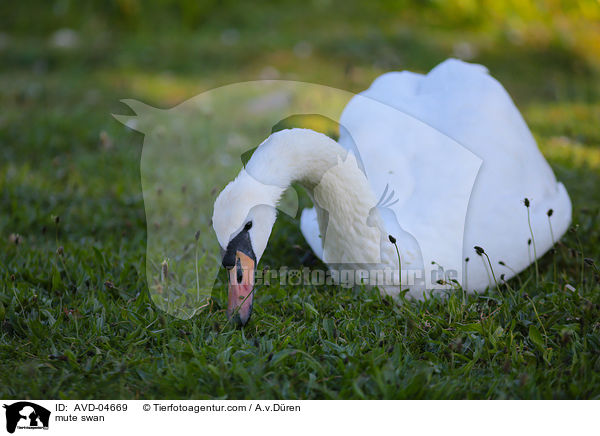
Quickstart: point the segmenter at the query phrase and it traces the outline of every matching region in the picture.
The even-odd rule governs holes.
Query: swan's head
[[[265,249],[276,218],[276,210],[275,206],[281,194],[281,189],[275,186],[264,185],[249,175],[246,171],[242,170],[236,179],[228,184],[219,195],[215,201],[212,221],[214,230],[223,253],[222,264],[228,270],[229,282],[227,315],[242,325],[246,324],[250,318],[252,311],[254,289],[254,280],[256,267]]]

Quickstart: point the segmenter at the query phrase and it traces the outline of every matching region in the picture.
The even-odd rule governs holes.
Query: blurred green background
[[[45,76],[64,71],[83,74],[99,87],[147,98],[166,105],[173,104],[211,86],[268,76],[313,81],[356,91],[364,89],[373,78],[385,71],[406,69],[426,71],[445,58],[452,56],[488,65],[493,73],[510,88],[519,103],[526,103],[535,98],[553,99],[590,100],[597,96],[597,90],[577,86],[578,79],[592,81],[600,63],[600,6],[597,0],[542,0],[478,1],[406,0],[374,2],[368,5],[358,1],[315,0],[306,2],[280,1],[236,2],[232,1],[118,0],[81,2],[65,0],[4,2],[0,7],[0,19],[3,68]]]
[[[600,2],[596,0],[423,0],[367,2],[327,0],[238,2],[234,1],[115,0],[97,1],[1,1],[0,7],[0,351],[1,397],[251,397],[522,397],[592,397],[600,395],[600,363],[598,270],[583,263],[583,256],[600,259],[600,189]],[[547,256],[542,260],[548,289],[537,290],[522,276],[528,294],[511,307],[511,316],[484,332],[481,326],[467,334],[446,328],[446,303],[406,306],[400,316],[375,297],[332,290],[322,294],[305,288],[291,295],[276,287],[261,294],[254,323],[242,333],[224,329],[223,301],[216,299],[209,315],[187,322],[172,320],[152,308],[144,294],[146,226],[139,168],[143,136],[120,125],[110,113],[131,114],[119,100],[130,97],[166,109],[216,86],[248,80],[280,78],[318,83],[355,92],[363,91],[378,75],[391,70],[426,72],[449,56],[484,64],[511,94],[560,180],[564,182],[573,199],[575,233],[569,233],[557,263]],[[307,248],[291,219],[281,217],[262,263],[298,265]],[[461,315],[475,326],[483,322],[479,312],[492,305],[474,297]],[[563,285],[583,286],[587,296],[564,297]],[[542,336],[529,326],[538,319],[547,324]],[[489,332],[494,349],[482,349]],[[380,334],[384,327],[395,334],[383,340]]]
[[[596,0],[548,0],[474,1],[408,0],[373,2],[323,0],[238,3],[233,1],[116,0],[83,2],[64,0],[27,2],[3,2],[0,6],[0,37],[2,128],[23,134],[23,124],[29,125],[43,106],[49,118],[62,110],[85,118],[96,117],[95,131],[89,130],[77,145],[57,132],[50,142],[71,142],[59,150],[96,145],[101,130],[113,131],[115,124],[107,114],[123,109],[117,99],[134,98],[162,107],[170,107],[214,86],[261,78],[277,78],[308,81],[360,93],[382,72],[407,69],[424,73],[449,56],[483,64],[505,85],[537,135],[552,137],[552,149],[564,148],[564,135],[583,147],[598,141],[597,129],[600,61],[600,3]],[[19,149],[21,156],[44,147],[44,153],[33,158],[52,155],[50,144]],[[3,146],[7,159],[16,157]]]

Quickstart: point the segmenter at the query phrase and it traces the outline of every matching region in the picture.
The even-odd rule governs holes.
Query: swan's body
[[[517,109],[503,87],[480,66],[449,59],[425,75],[406,72],[385,74],[377,79],[368,90],[352,99],[343,112],[340,123],[343,127],[339,142],[307,129],[292,129],[275,133],[262,143],[237,179],[228,185],[216,201],[213,222],[220,244],[225,248],[249,219],[255,221],[249,235],[257,262],[264,250],[275,218],[275,207],[284,190],[295,180],[304,184],[315,200],[315,208],[303,211],[301,222],[302,233],[313,250],[333,270],[398,270],[398,257],[387,235],[394,235],[400,252],[402,271],[416,271],[416,282],[402,278],[402,288],[409,287],[411,296],[422,297],[425,289],[436,287],[431,272],[438,268],[459,273],[454,277],[467,291],[482,290],[494,284],[488,266],[472,251],[475,245],[484,247],[498,276],[503,273],[507,279],[532,263],[534,255],[524,198],[532,201],[529,210],[537,256],[542,256],[567,229],[571,216],[571,204],[564,186],[558,182]],[[387,293],[397,295],[401,287],[389,282],[380,287]],[[551,234],[547,212],[553,210]],[[464,261],[468,256],[472,259],[466,270]],[[243,198],[242,205],[232,199]],[[509,268],[498,265],[502,260]]]

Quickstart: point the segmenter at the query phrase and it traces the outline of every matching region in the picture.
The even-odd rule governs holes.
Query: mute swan
[[[382,292],[395,296],[408,287],[410,297],[422,298],[426,289],[447,288],[449,283],[457,282],[470,292],[495,286],[486,261],[475,253],[474,246],[483,247],[496,271],[507,279],[531,264],[535,255],[540,256],[566,231],[571,219],[571,203],[565,187],[557,181],[518,110],[501,84],[491,77],[485,67],[449,59],[425,75],[408,72],[391,72],[378,77],[369,89],[354,97],[344,109],[340,122],[343,128],[338,142],[325,135],[306,129],[288,129],[272,134],[257,149],[235,180],[228,184],[216,199],[213,212],[213,228],[224,252],[223,265],[229,269],[228,315],[244,325],[251,316],[255,268],[266,247],[276,216],[276,206],[284,191],[295,181],[305,185],[316,206],[302,212],[300,225],[302,233],[315,254],[327,264],[338,282],[344,282],[342,271],[368,272],[395,271],[396,276],[377,283]],[[552,234],[549,228],[548,212],[552,212]],[[401,271],[401,288],[397,276],[397,270]],[[530,246],[532,235],[536,251]]]

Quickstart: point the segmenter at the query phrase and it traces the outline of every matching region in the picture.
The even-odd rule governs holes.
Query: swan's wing
[[[361,154],[369,181],[376,196],[384,192],[387,186],[394,191],[398,201],[389,206],[398,222],[396,226],[392,223],[385,223],[390,228],[399,227],[416,239],[422,255],[428,289],[436,287],[437,277],[431,274],[439,268],[431,262],[442,265],[447,272],[454,271],[453,276],[460,280],[462,275],[463,231],[471,191],[481,164],[481,159],[452,139],[425,123],[401,110],[359,94],[351,100],[340,119],[348,134],[340,136],[342,146],[353,140]],[[399,76],[410,77],[410,83],[414,85],[414,76]]]
[[[545,253],[567,229],[571,219],[571,204],[567,191],[556,179],[551,168],[539,150],[534,138],[519,111],[503,86],[482,67],[455,60],[448,60],[436,67],[424,78],[414,101],[405,100],[404,108],[425,121],[456,140],[483,160],[482,167],[473,190],[465,231],[465,246],[472,255],[472,246],[477,245],[483,246],[495,265],[501,260],[518,272],[527,267],[535,257],[526,242],[531,236],[523,200],[526,196],[531,201],[530,216],[538,257]],[[484,262],[477,262],[469,273],[470,286],[484,287],[490,283]],[[546,213],[553,208],[552,224],[554,232],[554,239],[550,230]],[[507,278],[512,276],[511,270],[505,270]]]
[[[300,220],[300,229],[305,239],[317,257],[321,260],[323,260],[323,245],[318,224],[316,209],[314,207],[309,209],[305,208],[302,212]]]
[[[407,73],[388,73],[377,79],[368,90],[351,100],[343,113],[341,122],[349,132],[340,142],[357,140],[349,135],[360,137],[362,155],[369,178],[378,192],[384,190],[380,180],[386,171],[401,171],[390,182],[401,200],[395,209],[399,220],[416,221],[421,207],[426,207],[425,216],[434,215],[444,216],[439,225],[457,218],[457,210],[426,198],[414,199],[415,187],[423,185],[431,191],[437,185],[442,193],[448,194],[457,183],[453,177],[464,177],[472,168],[462,153],[452,151],[457,145],[483,161],[471,194],[465,224],[464,238],[465,256],[473,255],[472,245],[483,246],[495,264],[501,259],[517,271],[524,269],[534,257],[528,251],[527,241],[530,237],[524,198],[533,200],[530,211],[539,257],[553,244],[547,221],[547,210],[553,208],[552,224],[555,238],[559,238],[567,229],[571,218],[571,204],[566,190],[556,179],[550,167],[540,152],[524,120],[508,94],[499,82],[489,75],[485,67],[450,59],[440,64],[426,75]],[[396,122],[368,100],[374,99],[412,116],[452,140],[448,141],[427,133],[427,129],[414,123],[398,122],[391,126],[385,124]],[[486,287],[489,282],[483,263],[469,266],[469,287]],[[447,232],[440,234],[434,232],[440,247],[449,243]],[[428,171],[440,164],[444,160],[441,173]],[[420,244],[425,240],[415,235]]]

